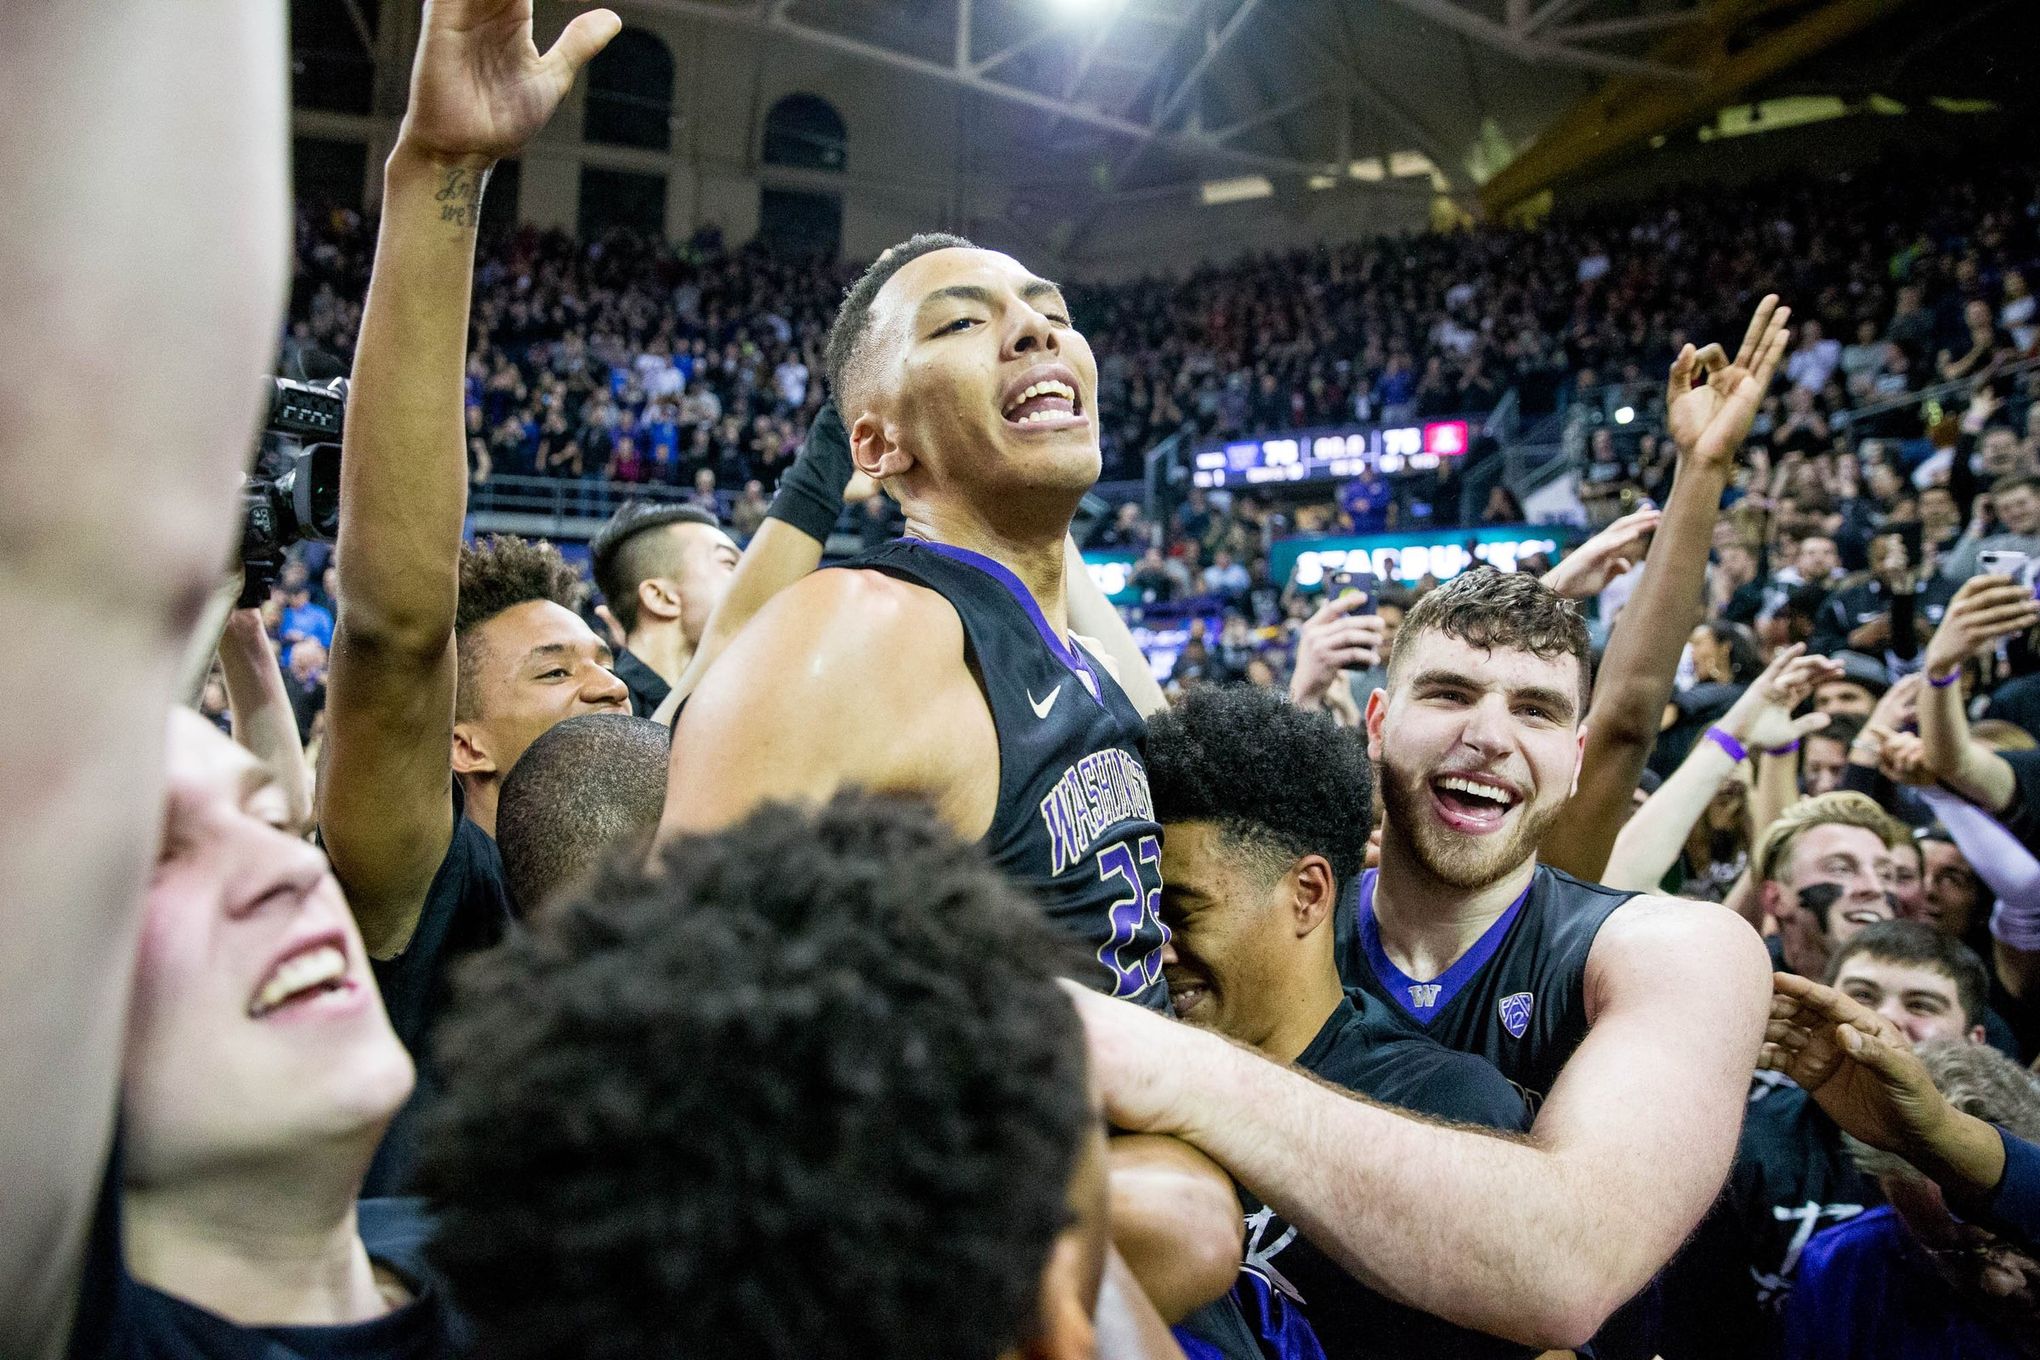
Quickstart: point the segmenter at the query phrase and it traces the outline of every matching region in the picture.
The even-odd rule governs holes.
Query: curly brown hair
[[[1580,712],[1584,716],[1592,690],[1592,659],[1587,627],[1576,606],[1528,573],[1506,572],[1483,566],[1463,572],[1423,597],[1404,617],[1389,657],[1390,681],[1422,634],[1434,631],[1484,650],[1526,650],[1545,660],[1568,655],[1578,660]]]
[[[482,649],[474,630],[482,623],[517,605],[543,599],[573,610],[582,587],[578,574],[550,542],[505,535],[495,535],[461,546],[455,626],[457,661],[456,719],[465,720],[479,716],[478,674]]]

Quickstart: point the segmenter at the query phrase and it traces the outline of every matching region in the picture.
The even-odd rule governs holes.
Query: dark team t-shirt
[[[1314,1355],[1313,1343],[1334,1360],[1370,1357],[1512,1357],[1533,1355],[1536,1349],[1467,1330],[1388,1299],[1347,1274],[1337,1263],[1251,1195],[1241,1192],[1249,1231],[1243,1273],[1226,1307],[1191,1324],[1192,1331],[1231,1356],[1242,1353],[1237,1338],[1252,1333],[1261,1353],[1297,1360]],[[1295,1064],[1322,1079],[1385,1104],[1453,1122],[1517,1131],[1527,1128],[1530,1114],[1512,1084],[1488,1063],[1409,1032],[1379,999],[1357,992],[1342,1001]]]
[[[1728,1354],[1761,1360],[1779,1354],[1783,1311],[1806,1247],[1813,1236],[1882,1202],[1876,1183],[1857,1170],[1844,1145],[1841,1131],[1804,1091],[1793,1085],[1762,1082],[1756,1084],[1727,1186],[1694,1237],[1666,1271],[1666,1324],[1662,1347],[1667,1360],[1698,1360]]]
[[[394,1030],[418,1065],[418,1082],[413,1094],[392,1122],[369,1173],[364,1194],[387,1197],[404,1191],[416,1161],[419,1114],[439,1086],[430,1055],[430,1035],[450,996],[451,971],[460,960],[502,941],[514,917],[500,854],[493,839],[464,815],[464,800],[457,782],[454,788],[454,825],[448,848],[429,887],[414,935],[402,954],[373,962],[374,974]]]
[[[371,1260],[400,1277],[410,1289],[412,1301],[381,1317],[364,1323],[338,1326],[243,1326],[134,1279],[126,1270],[122,1249],[118,1158],[109,1167],[87,1255],[68,1360],[453,1360],[467,1353],[466,1334],[448,1300],[446,1288],[423,1257],[431,1227],[420,1200],[363,1200],[358,1207],[358,1229]]]
[[[671,685],[639,658],[627,650],[618,650],[611,671],[624,683],[630,694],[633,714],[642,718],[650,718],[671,692]]]

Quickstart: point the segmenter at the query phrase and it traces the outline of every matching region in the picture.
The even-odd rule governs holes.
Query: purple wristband
[[[1765,748],[1765,755],[1777,757],[1783,756],[1799,751],[1801,744],[1800,740],[1795,739],[1784,746],[1773,748]]]
[[[1737,763],[1747,760],[1747,751],[1734,737],[1718,726],[1710,726],[1705,733],[1705,737],[1712,740]]]
[[[1944,676],[1928,676],[1928,684],[1935,688],[1945,688],[1957,682],[1961,678],[1963,667],[1959,665]]]

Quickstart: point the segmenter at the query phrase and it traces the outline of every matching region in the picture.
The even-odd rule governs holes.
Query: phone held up
[[[1361,597],[1360,603],[1351,612],[1355,614],[1370,614],[1374,612],[1379,593],[1379,582],[1371,573],[1340,570],[1327,573],[1326,582],[1327,600],[1337,601],[1356,594]]]

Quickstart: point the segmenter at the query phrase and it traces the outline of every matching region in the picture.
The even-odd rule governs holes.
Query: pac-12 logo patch
[[[1532,1013],[1534,1001],[1533,994],[1528,992],[1520,992],[1503,997],[1499,1003],[1498,1008],[1500,1020],[1512,1037],[1520,1039],[1528,1028]]]

